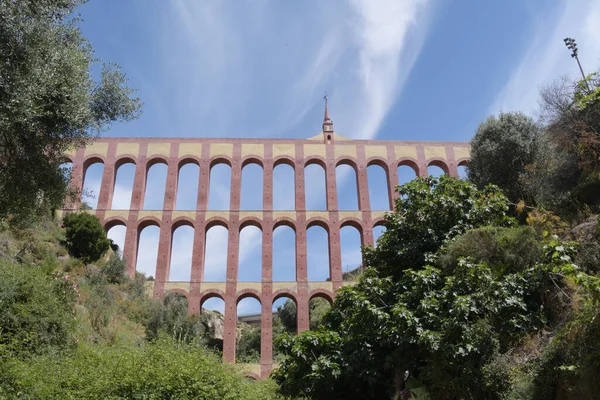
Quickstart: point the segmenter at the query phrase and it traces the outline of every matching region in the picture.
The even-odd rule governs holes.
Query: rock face
[[[208,334],[211,338],[216,339],[223,340],[224,334],[224,318],[222,314],[218,312],[209,310],[202,309],[203,321]]]
[[[210,338],[223,341],[224,335],[224,316],[219,312],[210,310],[202,309],[201,313],[202,317],[202,322],[205,328],[207,333]],[[240,340],[242,335],[245,328],[249,327],[249,325],[242,322],[238,322],[236,332],[236,340]]]
[[[579,242],[591,242],[599,240],[598,233],[599,216],[591,216],[580,224],[571,229],[568,235],[569,239],[578,241]]]

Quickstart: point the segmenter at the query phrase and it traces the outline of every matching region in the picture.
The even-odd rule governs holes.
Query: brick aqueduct
[[[123,253],[129,274],[134,275],[140,234],[145,227],[152,225],[160,227],[160,233],[155,280],[148,289],[157,298],[172,290],[187,296],[190,314],[199,314],[204,301],[212,297],[219,297],[225,302],[224,321],[223,356],[226,361],[235,362],[237,303],[245,297],[254,297],[261,303],[261,365],[249,365],[248,374],[256,378],[267,377],[272,368],[272,303],[280,297],[289,297],[297,303],[297,332],[307,330],[309,326],[308,303],[312,297],[323,297],[332,302],[338,288],[346,284],[342,278],[340,229],[350,224],[360,232],[362,245],[373,245],[373,228],[383,223],[384,211],[370,209],[367,169],[369,165],[380,165],[387,175],[390,210],[397,195],[392,189],[398,184],[398,166],[409,165],[418,176],[426,176],[430,165],[439,166],[447,175],[458,176],[457,168],[469,159],[469,143],[365,140],[351,140],[335,133],[326,109],[323,132],[306,140],[284,139],[102,138],[65,156],[72,164],[71,187],[82,190],[87,167],[100,161],[104,166],[97,207],[94,211],[107,231],[117,225],[125,225],[126,231]],[[290,226],[296,233],[296,280],[292,282],[273,282],[272,277],[272,238],[274,229],[282,225]],[[257,226],[262,232],[262,282],[238,282],[238,255],[240,230],[249,225]],[[228,252],[225,282],[204,282],[203,277],[206,232],[216,224],[228,229]],[[330,281],[312,282],[307,279],[306,230],[314,225],[322,226],[328,232]],[[191,278],[189,282],[169,282],[169,272],[173,231],[183,225],[191,226],[194,230]],[[263,211],[240,211],[241,183],[242,168],[252,162],[263,167]],[[231,166],[230,210],[225,211],[208,211],[208,198],[210,169],[221,162]],[[200,170],[196,210],[175,211],[179,168],[188,163],[198,164]],[[294,169],[295,210],[273,211],[273,169],[280,164],[287,164]],[[325,170],[327,211],[306,211],[304,168],[316,163]],[[338,165],[349,165],[356,171],[358,211],[338,211],[335,172]],[[167,178],[163,210],[143,210],[143,204],[148,170],[156,163],[167,164]],[[117,168],[126,163],[132,163],[136,166],[129,210],[111,210]],[[69,203],[64,211],[78,208],[78,204]]]

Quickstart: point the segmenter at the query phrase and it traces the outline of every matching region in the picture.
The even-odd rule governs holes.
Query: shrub
[[[538,138],[541,130],[532,119],[521,113],[500,113],[499,117],[492,116],[480,124],[475,135],[471,141],[471,159],[468,167],[470,180],[481,188],[489,184],[494,184],[500,187],[511,201],[516,202],[522,199],[527,199],[528,195],[523,185],[520,181],[520,175],[525,172],[525,166],[533,162],[538,145]]]
[[[121,283],[125,279],[125,275],[126,265],[125,260],[122,260],[117,253],[113,253],[110,257],[106,264],[102,267],[102,271],[104,275],[109,283]]]
[[[97,261],[105,254],[109,247],[110,243],[99,220],[96,216],[81,212],[83,213],[74,213],[68,214],[64,217],[63,221],[66,231],[66,242],[67,248],[72,256],[82,259],[86,263]]]
[[[56,274],[48,275],[40,267],[28,264],[19,264],[5,260],[0,260],[0,346],[4,346],[9,352],[17,354],[28,353],[43,353],[55,349],[64,349],[73,344],[74,319],[73,310],[74,302],[77,296],[74,285],[67,276]]]
[[[12,361],[0,379],[0,398],[4,394],[10,398],[18,397],[36,399],[171,399],[257,399],[266,400],[279,398],[276,393],[276,387],[272,381],[255,382],[242,376],[233,366],[222,362],[219,357],[199,345],[177,343],[171,340],[162,339],[144,346],[127,348],[81,345],[72,358],[38,357],[27,362]]]

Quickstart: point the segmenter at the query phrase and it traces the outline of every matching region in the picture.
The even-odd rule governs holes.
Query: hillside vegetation
[[[256,382],[245,377],[242,371],[221,361],[218,339],[211,330],[214,313],[204,311],[201,316],[189,317],[180,297],[170,296],[162,300],[153,300],[145,294],[144,277],[138,274],[132,279],[124,275],[124,263],[116,253],[109,252],[94,264],[84,264],[81,260],[67,255],[65,232],[53,221],[47,220],[28,228],[10,228],[5,224],[0,227],[0,398],[64,399],[135,398],[169,398],[236,399],[279,398],[272,381]]]

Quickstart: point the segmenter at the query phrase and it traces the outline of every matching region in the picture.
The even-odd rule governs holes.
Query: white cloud
[[[522,111],[533,115],[537,108],[540,88],[544,85],[563,75],[581,77],[576,63],[570,56],[570,52],[565,46],[563,40],[566,36],[576,38],[579,50],[579,57],[587,74],[598,68],[600,48],[600,0],[582,0],[578,1],[562,0],[550,13],[538,15],[536,23],[536,31],[524,56],[490,109],[490,113],[496,113],[500,111]]]

